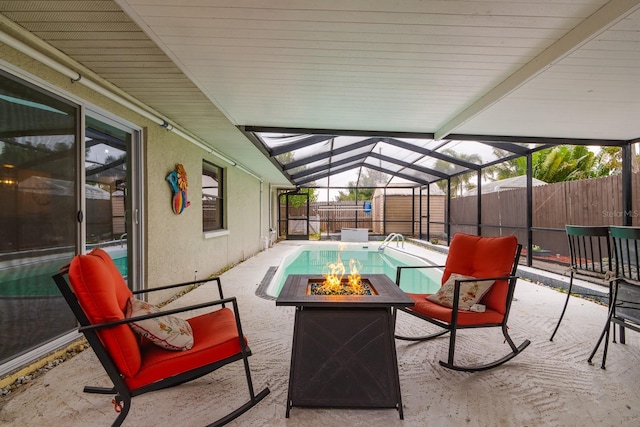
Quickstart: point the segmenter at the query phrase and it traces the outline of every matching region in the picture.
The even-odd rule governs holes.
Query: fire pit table
[[[362,281],[370,290],[371,295],[315,295],[310,292],[313,285],[323,281],[323,275],[289,275],[276,302],[277,306],[296,306],[286,412],[287,419],[292,407],[396,408],[402,420],[403,414],[394,335],[395,321],[392,308],[411,306],[414,302],[392,281],[384,274],[373,274],[362,277]]]

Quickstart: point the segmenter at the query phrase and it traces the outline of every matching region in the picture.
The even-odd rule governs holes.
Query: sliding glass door
[[[51,277],[76,254],[78,202],[76,187],[79,126],[79,107],[28,84],[0,74],[0,198],[1,202],[0,217],[0,321],[0,362],[24,352],[41,343],[67,332],[75,326],[74,320]]]
[[[136,240],[139,213],[138,190],[131,185],[136,182],[131,171],[140,169],[131,167],[136,158],[136,132],[88,111],[85,126],[85,157],[84,161],[85,179],[85,213],[86,249],[90,250],[96,247],[102,248],[108,252],[131,287],[138,282]]]
[[[74,318],[51,278],[78,253],[100,247],[109,252],[132,289],[140,289],[142,276],[141,241],[141,137],[139,129],[92,107],[84,107],[10,75],[0,71],[0,351],[0,373],[17,357],[29,357],[41,350],[44,344],[64,340],[77,327]]]

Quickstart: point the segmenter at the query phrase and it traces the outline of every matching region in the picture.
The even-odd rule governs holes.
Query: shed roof
[[[524,175],[519,176],[491,182],[482,183],[482,194],[487,193],[512,189],[519,188],[527,188],[527,177],[528,176]],[[532,186],[546,185],[547,183],[541,180],[532,177]],[[473,195],[477,194],[477,187],[468,191],[466,195]]]

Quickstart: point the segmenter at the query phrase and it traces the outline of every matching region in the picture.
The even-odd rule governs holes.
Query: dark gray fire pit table
[[[310,295],[311,284],[324,281],[323,275],[289,275],[276,302],[277,306],[296,306],[286,413],[288,419],[291,407],[376,408],[397,408],[401,420],[403,413],[394,334],[395,322],[393,308],[410,306],[414,303],[393,281],[383,274],[363,275],[362,280],[372,288],[372,295]]]

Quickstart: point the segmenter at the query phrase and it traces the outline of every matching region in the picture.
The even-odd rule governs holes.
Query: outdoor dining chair
[[[522,247],[514,236],[498,237],[485,237],[456,233],[452,239],[445,265],[442,280],[442,286],[436,294],[408,294],[414,302],[414,306],[397,309],[437,326],[442,329],[425,336],[411,337],[396,335],[397,340],[420,341],[429,340],[449,333],[448,361],[439,361],[440,365],[450,369],[469,372],[487,370],[501,365],[521,353],[531,343],[528,339],[516,347],[508,332],[507,322],[517,280],[516,272]],[[489,328],[500,327],[511,352],[502,358],[483,364],[472,366],[461,366],[454,361],[457,332],[462,329]],[[400,287],[402,271],[407,268],[434,268],[439,266],[409,266],[397,268],[396,284]]]
[[[604,339],[604,347],[601,368],[605,369],[611,325],[619,325],[620,335],[620,343],[626,344],[625,329],[630,329],[640,333],[640,227],[609,226],[609,231],[613,245],[615,272],[615,277],[610,281],[609,292],[609,309],[607,319],[602,332],[588,360],[590,364]],[[613,342],[616,342],[614,328]]]
[[[590,296],[599,296],[599,294],[589,292],[588,289],[581,289],[573,293],[574,279],[576,275],[586,276],[593,279],[597,279],[605,283],[611,275],[612,266],[611,261],[612,256],[609,235],[609,227],[605,226],[586,226],[566,225],[566,231],[570,256],[570,279],[566,297],[563,308],[557,323],[551,336],[549,341],[553,341],[565,314],[571,295]]]
[[[110,256],[103,249],[95,249],[87,255],[78,255],[53,278],[80,325],[79,331],[83,333],[112,382],[114,387],[85,386],[84,392],[115,395],[112,402],[118,415],[112,425],[120,426],[129,412],[132,398],[141,394],[174,386],[193,380],[233,362],[243,360],[250,399],[234,411],[220,418],[211,425],[223,425],[243,414],[263,399],[270,391],[266,388],[256,394],[253,387],[248,359],[251,352],[243,335],[236,297],[224,298],[220,279],[215,278],[131,292]],[[182,308],[163,311],[134,297],[141,294],[202,283],[216,281],[220,299]],[[178,313],[215,306],[219,309],[184,320],[172,315]],[[222,399],[229,400],[237,396],[216,396],[212,393],[212,402]],[[212,412],[221,405],[212,405]]]

